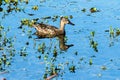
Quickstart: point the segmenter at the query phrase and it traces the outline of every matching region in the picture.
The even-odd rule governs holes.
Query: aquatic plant
[[[90,60],[89,58],[89,65],[92,65],[93,63],[92,57]]]
[[[120,29],[118,27],[114,28],[111,26],[110,25],[109,30],[105,30],[105,32],[109,32],[110,41],[109,45],[110,47],[113,46],[115,41],[117,41],[120,34]]]
[[[113,38],[114,38],[120,35],[120,30],[117,26],[117,28],[114,28],[111,26],[110,25],[109,30],[105,30],[105,32],[109,32],[110,37]]]
[[[93,13],[101,11],[96,8],[96,7],[92,7],[91,9],[90,7],[90,12]]]
[[[22,47],[19,53],[20,53],[20,56],[25,57],[28,55],[27,52],[26,47]]]
[[[3,12],[2,17],[3,20],[7,15],[8,17],[9,13],[16,12],[24,12],[24,9],[26,8],[22,7],[22,5],[28,4],[28,0],[19,0],[21,1],[17,0],[0,0],[0,12]],[[21,5],[21,6],[17,6],[20,5]],[[24,3],[25,3],[26,4],[24,4]]]
[[[120,34],[120,28],[116,28],[116,36],[119,36]]]
[[[43,44],[39,44],[38,47],[38,52],[41,52],[43,55],[46,47],[45,44],[46,43],[41,43]]]
[[[95,35],[95,31],[91,31],[93,32],[90,32],[90,34],[93,38]]]
[[[32,27],[32,25],[36,23],[38,19],[31,19],[33,20],[26,19],[22,19],[21,22],[21,26],[18,28],[22,28],[23,24],[24,25],[31,27]]]
[[[98,52],[97,45],[98,47],[98,44],[95,40],[94,42],[95,31],[91,31],[93,32],[90,32],[90,45],[94,50],[94,51]]]
[[[85,12],[86,12],[86,9],[84,8],[80,11]]]
[[[109,29],[110,37],[114,37],[114,28],[113,30],[112,26],[110,26],[110,31]]]
[[[73,65],[72,64],[69,68],[69,71],[75,73],[76,67]]]
[[[9,27],[5,30],[4,31],[4,26],[0,26],[0,54],[1,52],[0,61],[0,71],[2,71],[7,70],[5,69],[11,65],[11,62],[13,58],[14,57],[16,52],[14,46],[14,40],[15,42],[14,37],[8,37],[7,34],[9,34],[10,28]]]
[[[34,10],[38,10],[38,6],[36,5],[31,8]]]
[[[11,63],[7,55],[3,53],[1,58],[0,59],[0,71],[2,71],[7,70],[4,68],[8,66],[11,65]]]
[[[103,70],[106,70],[108,68],[105,66],[101,66],[102,71]]]

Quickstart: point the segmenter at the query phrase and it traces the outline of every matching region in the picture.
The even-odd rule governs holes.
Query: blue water
[[[4,31],[8,31],[7,30],[9,26],[10,30],[6,35],[8,38],[11,37],[13,38],[14,42],[13,42],[15,50],[16,50],[14,58],[11,60],[11,64],[8,68],[7,66],[6,69],[10,73],[0,74],[0,78],[5,78],[8,80],[43,80],[43,75],[45,74],[46,68],[46,67],[50,68],[51,64],[53,64],[61,69],[61,70],[56,77],[51,80],[107,80],[120,80],[120,54],[119,48],[120,42],[120,38],[119,36],[115,38],[111,39],[109,36],[109,32],[105,32],[105,30],[109,30],[110,25],[114,28],[120,28],[120,14],[119,16],[120,10],[120,1],[118,0],[99,0],[101,1],[95,0],[43,0],[38,1],[40,0],[33,1],[35,0],[30,0],[28,4],[24,4],[18,5],[18,7],[25,8],[25,13],[23,12],[12,12],[3,19],[2,18],[2,17],[4,13],[2,11],[0,14],[0,22],[3,27],[4,25]],[[28,38],[29,35],[28,30],[32,31],[32,33],[31,34],[35,32],[35,29],[24,25],[22,30],[17,28],[21,25],[21,20],[24,19],[31,19],[40,18],[48,16],[70,16],[68,15],[73,15],[73,19],[69,19],[75,24],[75,26],[67,25],[65,27],[67,39],[67,44],[71,44],[75,45],[71,47],[66,51],[61,51],[59,47],[59,43],[58,39],[54,38],[46,39],[48,38],[42,39],[36,39],[36,35],[32,35],[32,38]],[[90,46],[90,42],[89,38],[92,31],[95,31],[94,42],[95,40],[98,44],[97,49],[98,47],[98,52],[94,51],[94,49]],[[43,54],[37,51],[39,45],[43,43],[45,43],[46,48],[45,49],[45,53]],[[59,23],[60,21],[58,17],[57,21],[53,22],[52,20],[48,20],[48,24],[53,25],[59,27]],[[55,61],[52,61],[53,57],[53,50],[55,46],[57,49],[58,54]],[[24,48],[26,48],[25,52],[27,53],[27,56],[25,57],[20,56],[20,50]],[[100,12],[91,13],[90,10],[91,7],[96,7]],[[75,72],[76,73],[73,73],[69,71],[69,67],[73,65],[76,67]],[[37,4],[39,8],[36,11],[32,10],[32,6],[33,6]],[[1,56],[3,52],[7,54],[9,54],[6,50],[1,51],[0,50]],[[91,58],[92,60],[93,65],[89,65],[89,62]],[[102,70],[101,67],[102,67],[105,66],[107,70]],[[84,8],[87,10],[84,12],[80,11]],[[29,16],[28,14],[34,14],[33,16]],[[41,55],[41,59],[36,58]],[[29,45],[26,45],[26,42],[29,42]],[[110,47],[111,42],[114,44]],[[45,59],[45,57],[46,56],[49,58]],[[44,1],[42,2],[40,4],[40,1]],[[24,29],[25,32],[23,32],[23,29]],[[74,54],[77,52],[77,55]]]

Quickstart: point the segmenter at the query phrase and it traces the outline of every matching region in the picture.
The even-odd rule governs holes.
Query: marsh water
[[[113,80],[120,80],[120,28],[120,0],[19,0],[21,1],[15,0],[2,0],[0,3],[0,79],[3,80],[4,77],[7,80],[43,80],[47,79],[56,80]],[[53,25],[59,28],[60,24],[60,17],[65,15],[68,19],[76,25],[72,26],[68,24],[65,28],[66,34],[67,35],[53,38],[39,38],[33,34],[37,31],[30,25],[35,21],[39,23],[43,23]],[[63,47],[69,45],[73,45],[66,49]],[[96,11],[90,12],[92,7]]]

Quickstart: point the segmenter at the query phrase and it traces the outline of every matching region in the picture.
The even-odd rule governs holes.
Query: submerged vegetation
[[[7,66],[8,68],[10,64],[11,65],[12,60],[15,55],[16,50],[15,50],[14,46],[14,42],[15,38],[13,37],[9,37],[5,36],[9,33],[9,27],[6,32],[3,26],[0,26],[0,54],[1,52],[0,61],[0,71],[5,71]]]
[[[95,7],[92,7],[90,10],[91,13],[98,12],[100,11]]]
[[[94,50],[94,51],[98,52],[97,45],[98,47],[98,44],[95,40],[94,42],[95,31],[91,31],[93,32],[90,32],[90,45]]]
[[[114,45],[114,42],[118,41],[118,39],[120,35],[120,29],[118,27],[114,28],[111,26],[110,25],[109,30],[105,30],[105,32],[109,32],[110,42],[109,47],[110,45],[110,47]]]
[[[115,30],[111,25],[109,31],[110,37],[113,37],[114,38],[120,35],[120,29],[119,28],[115,28]]]

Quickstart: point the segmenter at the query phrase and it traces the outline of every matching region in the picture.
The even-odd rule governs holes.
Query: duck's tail
[[[32,26],[38,31],[39,31],[39,27],[40,28],[38,24],[33,24]]]
[[[36,28],[36,24],[32,24],[32,27]]]

